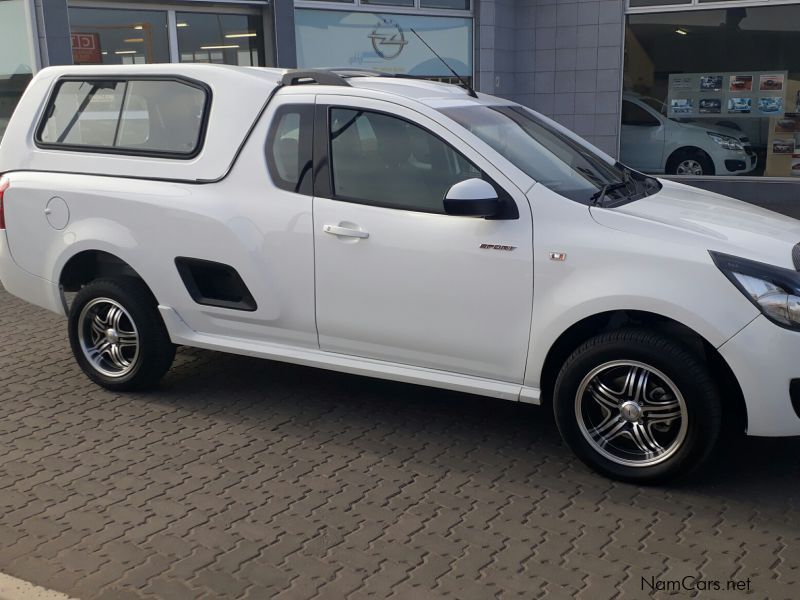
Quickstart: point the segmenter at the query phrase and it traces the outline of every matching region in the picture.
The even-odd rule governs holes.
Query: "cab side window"
[[[267,140],[266,149],[268,169],[271,177],[276,186],[287,191],[308,195],[313,195],[312,170],[313,124],[314,110],[313,105],[286,105],[279,107],[273,118]]]
[[[453,148],[431,133],[403,119],[380,113],[347,108],[330,108],[330,157],[334,198],[360,203],[432,213],[443,213],[443,197],[453,184],[466,179],[483,177],[482,172]]]
[[[661,123],[645,109],[627,100],[623,100],[622,107],[621,121],[623,125],[640,126],[657,126]]]

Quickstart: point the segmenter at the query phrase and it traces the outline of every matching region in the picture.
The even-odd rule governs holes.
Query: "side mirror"
[[[482,217],[490,217],[500,213],[501,203],[494,187],[484,179],[472,178],[454,184],[447,192],[444,199],[444,209],[447,214],[457,216]]]

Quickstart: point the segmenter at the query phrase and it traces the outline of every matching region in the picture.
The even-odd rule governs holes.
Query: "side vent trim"
[[[176,257],[175,262],[178,271],[188,292],[195,302],[202,305],[251,312],[257,310],[257,305],[251,293],[236,269],[229,265],[222,263],[201,259],[185,257]]]

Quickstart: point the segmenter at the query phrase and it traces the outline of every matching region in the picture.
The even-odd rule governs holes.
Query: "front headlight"
[[[727,150],[743,151],[744,149],[742,142],[736,138],[731,136],[728,136],[711,132],[707,132],[708,136],[716,143]]]
[[[711,251],[709,252],[716,265],[727,277],[767,318],[781,326],[800,330],[800,273],[796,271]]]

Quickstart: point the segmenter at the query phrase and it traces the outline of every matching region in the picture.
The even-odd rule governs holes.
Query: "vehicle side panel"
[[[313,303],[313,245],[311,223],[311,198],[277,190],[268,177],[264,154],[267,118],[257,127],[232,176],[217,184],[196,185],[92,176],[22,172],[11,174],[6,206],[9,245],[16,264],[32,275],[57,283],[68,260],[83,250],[102,250],[128,263],[149,285],[160,304],[174,308],[190,328],[212,334],[254,339],[260,338],[317,348]],[[204,259],[235,267],[259,306],[252,312],[200,305],[194,301],[181,280],[174,262],[177,256]],[[52,229],[44,212],[49,198],[60,196],[70,209],[70,223],[64,230]]]
[[[573,325],[590,316],[614,310],[637,310],[663,316],[684,324],[714,346],[719,347],[759,315],[758,310],[731,286],[730,282],[716,269],[707,253],[698,253],[695,236],[675,230],[660,239],[599,226],[591,215],[589,208],[561,197],[538,184],[528,193],[533,212],[535,281],[531,346],[525,380],[525,386],[540,387],[544,363],[549,351],[558,338]],[[554,261],[549,258],[549,252],[566,253],[566,261]]]

